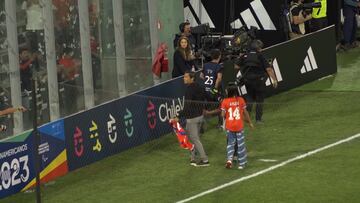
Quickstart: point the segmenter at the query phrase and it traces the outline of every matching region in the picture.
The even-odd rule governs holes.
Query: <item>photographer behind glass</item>
[[[265,94],[265,83],[269,75],[272,80],[273,87],[276,88],[278,84],[272,67],[261,53],[262,48],[264,44],[259,40],[253,40],[250,44],[249,51],[235,60],[235,69],[240,70],[242,74],[242,78],[237,78],[237,84],[241,86],[244,85],[246,86],[247,94],[245,97],[247,105],[247,111],[251,113],[252,105],[256,101],[256,123],[262,123],[263,107],[264,100]]]
[[[305,9],[303,8],[303,4],[304,0],[293,0],[291,1],[290,10],[290,14],[291,30],[292,30],[289,34],[289,38],[294,39],[300,37],[306,34],[305,26],[305,22],[312,19],[312,15],[311,14],[312,10],[310,9]]]

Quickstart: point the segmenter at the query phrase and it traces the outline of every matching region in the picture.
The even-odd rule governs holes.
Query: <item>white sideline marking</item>
[[[206,195],[216,191],[235,184],[246,180],[266,173],[286,165],[293,162],[304,158],[333,147],[350,141],[359,137],[360,137],[360,133],[350,137],[325,146],[306,153],[295,157],[278,164],[250,175],[243,177],[216,187],[212,189],[207,190],[198,194],[183,200],[176,202],[178,203],[182,203],[187,202]]]
[[[258,159],[259,161],[266,162],[276,162],[279,160],[269,159]]]

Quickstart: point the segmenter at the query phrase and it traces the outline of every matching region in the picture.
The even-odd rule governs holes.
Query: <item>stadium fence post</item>
[[[36,98],[38,86],[37,88],[37,82],[35,78],[32,78],[32,88],[33,86],[32,95],[32,99],[33,121],[34,149],[34,164],[36,176],[36,195],[37,203],[41,203],[41,196],[40,177],[40,164],[39,149],[40,139],[40,135],[38,132],[37,112],[37,100]]]

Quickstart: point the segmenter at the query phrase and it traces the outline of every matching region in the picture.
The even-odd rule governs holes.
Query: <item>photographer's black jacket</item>
[[[252,51],[249,52],[243,55],[237,60],[235,62],[236,65],[240,66],[243,77],[251,79],[256,79],[254,78],[266,76],[267,72],[266,73],[266,68],[271,67],[271,66],[262,54],[258,52]]]

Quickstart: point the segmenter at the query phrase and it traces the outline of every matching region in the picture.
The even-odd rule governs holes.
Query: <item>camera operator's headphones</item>
[[[260,40],[253,40],[250,44],[250,50],[255,51],[259,50],[257,49],[262,49],[263,47],[263,42]]]
[[[184,22],[180,24],[179,27],[180,32],[183,33],[184,32],[185,24]]]
[[[183,33],[186,25],[191,24],[187,21],[185,22],[184,22],[179,25],[179,29],[181,33]]]

